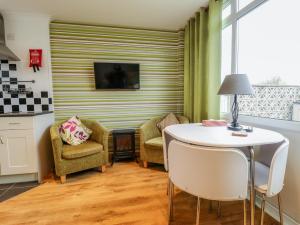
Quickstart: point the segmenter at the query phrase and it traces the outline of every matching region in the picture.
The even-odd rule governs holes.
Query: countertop
[[[54,113],[52,112],[54,111],[44,111],[42,112],[22,112],[6,113],[0,114],[0,117],[28,117],[41,115]]]

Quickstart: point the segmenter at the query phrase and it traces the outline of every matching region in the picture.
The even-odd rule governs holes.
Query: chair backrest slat
[[[273,156],[271,159],[269,175],[268,184],[267,196],[274,196],[278,194],[282,189],[284,185],[284,181],[285,173],[287,162],[288,155],[289,143],[288,139],[285,139],[281,144],[281,145],[277,147]],[[268,152],[268,149],[264,149],[264,151]],[[273,150],[272,148],[271,151]]]
[[[168,171],[168,150],[170,142],[174,139],[173,137],[163,130],[162,132],[163,146],[164,162],[164,166],[166,171]]]
[[[258,152],[255,157],[255,160],[263,164],[268,167],[272,166],[271,165],[271,162],[274,155],[278,148],[282,145],[284,141],[282,142],[281,142],[273,144],[269,144],[260,146]]]
[[[168,150],[168,160],[169,176],[172,182],[181,189],[193,195],[203,198],[213,200],[221,200],[225,201],[236,200],[241,200],[247,198],[248,180],[248,172],[249,172],[247,159],[244,154],[237,149],[221,148],[213,148],[201,146],[197,146],[180,142],[176,140],[172,140],[169,145]]]

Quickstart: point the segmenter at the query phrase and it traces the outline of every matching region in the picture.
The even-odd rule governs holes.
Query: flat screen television
[[[108,63],[96,62],[94,63],[94,67],[95,83],[96,89],[139,89],[140,87],[139,76],[139,64],[123,63]]]

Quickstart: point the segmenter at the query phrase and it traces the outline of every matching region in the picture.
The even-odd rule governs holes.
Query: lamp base
[[[227,126],[227,129],[235,131],[240,131],[244,128],[241,126],[237,123],[238,124],[231,124]]]

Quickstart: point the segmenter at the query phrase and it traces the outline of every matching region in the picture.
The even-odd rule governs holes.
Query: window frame
[[[270,0],[254,0],[243,8],[239,9],[238,4],[239,4],[239,0],[224,0],[222,8],[223,10],[230,5],[231,5],[231,11],[230,15],[223,19],[222,22],[222,30],[231,25],[232,27],[232,32],[231,37],[232,35],[231,52],[231,74],[236,74],[238,70],[238,23],[239,19],[251,12],[255,10],[258,7]],[[233,97],[231,96],[228,102],[228,107],[227,105],[228,112],[226,113],[230,113],[230,109],[233,101]],[[221,115],[224,114],[221,111]]]

